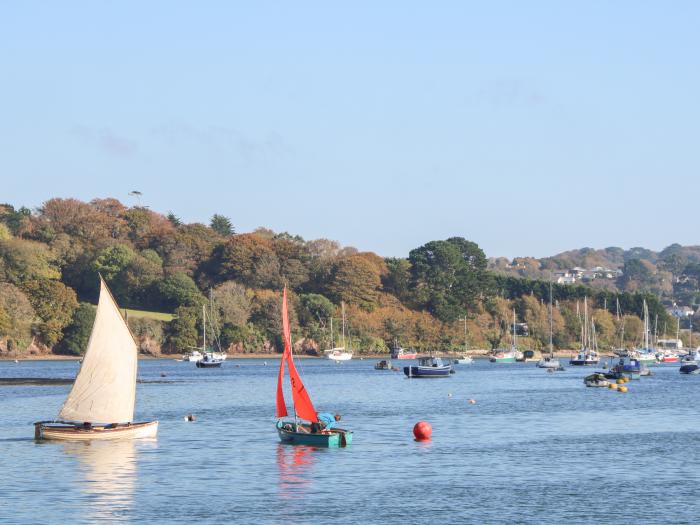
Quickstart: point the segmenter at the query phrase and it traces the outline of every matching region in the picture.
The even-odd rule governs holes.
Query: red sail
[[[277,388],[276,405],[276,417],[278,418],[283,417],[288,415],[283,391],[282,384],[284,373],[284,369],[286,356],[287,355],[283,354],[280,361],[280,366],[278,376]]]
[[[291,351],[291,335],[288,314],[286,286],[283,295],[282,315],[283,321],[284,353],[283,359],[286,357],[289,369],[293,400],[296,414],[301,418],[313,422],[318,421],[314,407],[295,367]],[[281,381],[278,386],[278,405],[281,388]]]

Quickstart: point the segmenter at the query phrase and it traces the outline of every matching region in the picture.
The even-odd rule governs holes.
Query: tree
[[[59,281],[45,280],[32,280],[25,283],[22,287],[39,318],[39,322],[36,327],[37,331],[47,346],[53,346],[60,341],[63,336],[63,330],[71,321],[74,312],[78,305],[75,292]]]
[[[280,277],[280,266],[278,258],[273,250],[271,241],[254,234],[242,234],[231,237],[223,244],[217,246],[214,250],[211,259],[207,265],[207,272],[217,281],[233,280],[252,288],[279,288],[282,283]]]
[[[194,306],[201,305],[205,300],[195,283],[190,277],[183,273],[174,273],[167,276],[157,283],[156,288],[160,296],[160,303],[161,307],[169,311],[173,311],[182,306]]]
[[[183,352],[192,347],[196,347],[198,339],[197,320],[198,312],[197,308],[189,307],[178,307],[175,311],[176,316],[170,323],[167,332],[166,339],[172,353]]]
[[[432,241],[421,247],[413,250],[409,253],[412,275],[412,289],[416,302],[445,322],[452,322],[469,309],[474,309],[481,294],[486,288],[484,283],[488,281],[485,274],[486,260],[482,250],[475,243],[457,237],[442,241]]]
[[[242,326],[246,325],[250,317],[252,309],[251,298],[244,286],[234,281],[228,281],[213,289],[212,294],[214,304],[222,325],[227,323],[236,326]]]
[[[31,338],[31,329],[36,316],[30,302],[24,293],[18,288],[12,284],[5,282],[0,282],[0,306],[9,317],[9,327],[3,334],[15,343],[21,348],[25,348],[29,345]]]
[[[233,235],[235,231],[230,219],[222,215],[214,214],[211,219],[210,223],[210,227],[216,232],[220,235],[226,237]]]
[[[66,325],[64,336],[59,348],[61,352],[73,355],[83,355],[86,349],[96,314],[96,307],[88,303],[80,303],[74,312],[70,324]]]
[[[4,307],[0,305],[0,337],[4,337],[4,336],[8,335],[12,327],[11,319]]]
[[[182,222],[180,218],[171,211],[169,211],[166,216],[166,217],[174,227],[178,228],[176,227],[182,226]]]
[[[385,261],[388,271],[386,275],[382,280],[382,284],[385,291],[394,295],[402,301],[404,301],[410,297],[409,290],[411,279],[411,264],[407,259],[399,258],[387,258]]]
[[[337,302],[344,301],[350,304],[355,304],[366,310],[372,310],[377,304],[381,282],[380,273],[375,265],[360,255],[356,254],[348,257],[342,258],[335,265],[328,288],[328,292]]]
[[[61,276],[58,268],[54,265],[52,255],[46,245],[36,242],[13,238],[5,241],[0,241],[0,281],[4,281],[19,285],[28,280],[41,279],[57,279]]]

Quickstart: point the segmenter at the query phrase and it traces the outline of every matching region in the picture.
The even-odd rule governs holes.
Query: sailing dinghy
[[[139,438],[156,437],[158,421],[135,423],[133,419],[135,402],[138,355],[136,343],[104,280],[100,276],[100,294],[94,323],[82,364],[72,388],[55,421],[44,421],[35,423],[35,439],[78,440]]]
[[[307,391],[296,369],[291,350],[291,335],[288,314],[286,286],[283,293],[282,313],[284,350],[280,363],[277,386],[276,405],[276,416],[278,420],[276,426],[280,440],[284,443],[299,445],[308,445],[318,447],[344,447],[350,445],[352,441],[352,432],[348,430],[333,428],[327,430],[321,429],[316,411],[311,401]],[[283,390],[283,380],[285,372],[285,362],[288,364],[294,409],[294,417],[286,419],[288,415]]]

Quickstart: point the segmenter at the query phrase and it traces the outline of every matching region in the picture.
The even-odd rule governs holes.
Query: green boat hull
[[[341,429],[333,429],[328,432],[311,433],[309,425],[300,424],[296,424],[292,421],[287,421],[279,420],[276,426],[280,440],[284,443],[296,445],[304,445],[322,448],[333,448],[349,446],[352,442],[353,431]]]

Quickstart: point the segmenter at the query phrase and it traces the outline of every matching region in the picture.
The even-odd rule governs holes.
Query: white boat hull
[[[326,357],[331,360],[336,361],[348,361],[352,359],[353,355],[351,352],[339,351],[326,351]]]
[[[35,423],[35,439],[42,440],[81,441],[152,438],[156,438],[158,427],[158,421],[137,423],[109,428],[102,426],[95,426],[89,429],[86,429],[66,424]]]

